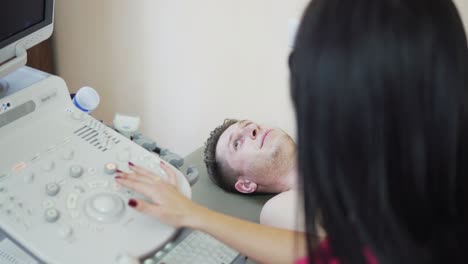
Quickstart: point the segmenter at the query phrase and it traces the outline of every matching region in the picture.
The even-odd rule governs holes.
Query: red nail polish
[[[119,176],[115,176],[115,179],[121,179],[123,177]]]
[[[128,165],[133,167],[134,165],[135,167],[134,163],[133,163],[129,161],[128,164]]]
[[[132,199],[131,198],[128,202],[128,205],[131,207],[135,208],[138,204],[136,200]]]
[[[118,169],[115,171],[118,173],[122,173],[122,171]]]

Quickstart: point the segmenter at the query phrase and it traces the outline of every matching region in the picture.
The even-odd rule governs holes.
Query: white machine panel
[[[155,219],[139,213],[127,206],[128,199],[140,196],[116,184],[114,178],[115,169],[128,170],[128,161],[151,169],[164,176],[159,166],[160,160],[158,156],[142,148],[90,116],[81,112],[72,105],[67,87],[61,78],[51,76],[0,101],[0,228],[44,262],[73,264],[92,263],[115,263],[121,254],[139,257],[145,256],[162,246],[174,236],[177,230],[161,223]],[[190,186],[184,176],[177,170],[180,189],[187,198],[191,196]]]

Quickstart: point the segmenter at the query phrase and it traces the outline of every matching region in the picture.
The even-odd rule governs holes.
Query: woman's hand
[[[179,192],[177,186],[176,173],[166,163],[161,163],[161,167],[169,177],[166,181],[154,173],[141,167],[135,166],[129,163],[130,173],[117,172],[116,180],[119,184],[142,194],[150,198],[151,202],[138,199],[131,199],[128,204],[137,210],[154,217],[167,224],[177,227],[187,227],[207,233],[247,256],[261,263],[292,263],[300,256],[307,255],[305,234],[261,225],[215,212],[194,203]]]
[[[177,227],[187,226],[190,222],[190,218],[196,216],[198,206],[178,191],[178,185],[176,176],[176,172],[165,163],[161,161],[160,167],[165,171],[168,176],[167,181],[163,180],[160,176],[144,168],[129,163],[130,172],[126,173],[118,171],[115,178],[117,182],[123,186],[133,190],[151,199],[152,203],[139,199],[129,199],[128,205],[143,213],[154,217],[158,219],[162,222]]]

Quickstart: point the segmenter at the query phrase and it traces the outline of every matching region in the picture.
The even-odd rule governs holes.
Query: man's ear
[[[236,183],[235,184],[235,188],[238,192],[248,194],[248,193],[252,193],[256,191],[258,186],[257,185],[257,184],[248,180],[243,178],[244,177],[239,177]]]

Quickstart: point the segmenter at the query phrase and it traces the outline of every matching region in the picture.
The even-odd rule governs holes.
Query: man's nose
[[[251,139],[255,140],[258,135],[259,129],[257,126],[252,125],[252,126],[247,127],[245,131],[245,132]]]

